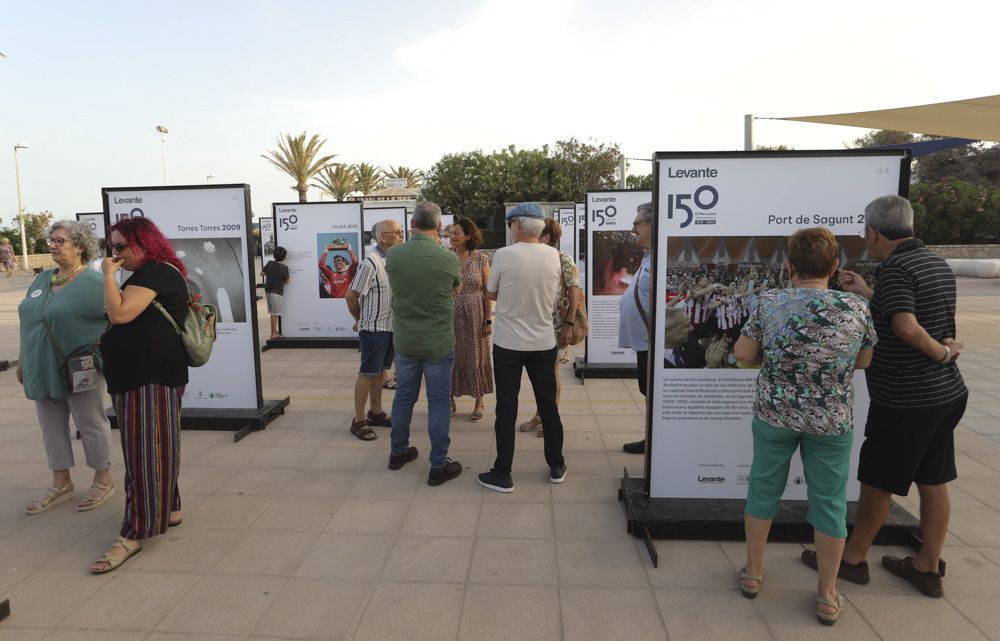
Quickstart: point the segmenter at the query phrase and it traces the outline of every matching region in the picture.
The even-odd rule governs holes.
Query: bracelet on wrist
[[[567,320],[564,319],[563,324],[572,326],[576,324],[573,321]]]
[[[944,345],[945,350],[945,354],[943,358],[938,361],[941,364],[947,363],[950,359],[952,354],[952,350],[948,345]]]

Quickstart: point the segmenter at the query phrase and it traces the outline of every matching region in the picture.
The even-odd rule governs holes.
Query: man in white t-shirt
[[[485,296],[496,302],[493,345],[493,362],[496,396],[496,418],[495,427],[497,454],[492,470],[479,475],[479,485],[504,493],[514,491],[511,475],[519,392],[523,368],[527,371],[544,429],[544,450],[551,483],[561,483],[565,478],[567,468],[562,454],[563,429],[556,401],[555,361],[558,349],[553,330],[552,310],[560,293],[561,281],[561,263],[558,250],[538,242],[544,226],[544,212],[536,202],[518,204],[505,217],[515,244],[495,251]]]

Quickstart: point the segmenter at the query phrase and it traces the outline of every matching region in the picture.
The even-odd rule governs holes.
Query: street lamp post
[[[163,158],[163,180],[165,186],[168,181],[167,176],[167,171],[165,147],[166,134],[170,133],[167,128],[161,125],[157,125],[154,130],[159,133],[161,138],[162,160]]]
[[[23,268],[26,272],[29,268],[28,259],[25,226],[25,217],[23,208],[19,174],[19,168],[18,149],[24,149],[29,148],[28,144],[21,142],[14,145],[15,170],[18,202],[18,215],[20,228]]]

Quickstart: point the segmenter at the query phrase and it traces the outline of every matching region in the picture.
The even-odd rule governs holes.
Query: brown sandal
[[[352,424],[350,428],[350,433],[362,441],[372,441],[377,439],[377,435],[367,424],[365,420],[359,422],[352,419]]]

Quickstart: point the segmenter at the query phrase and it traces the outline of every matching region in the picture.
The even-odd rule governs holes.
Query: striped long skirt
[[[180,453],[180,425],[181,403],[184,387],[173,388],[158,384],[149,384],[122,394],[112,394],[112,401],[118,420],[125,465],[125,480],[126,504],[120,536],[134,540],[143,539],[164,533],[167,529],[170,512],[181,510],[178,480]]]

